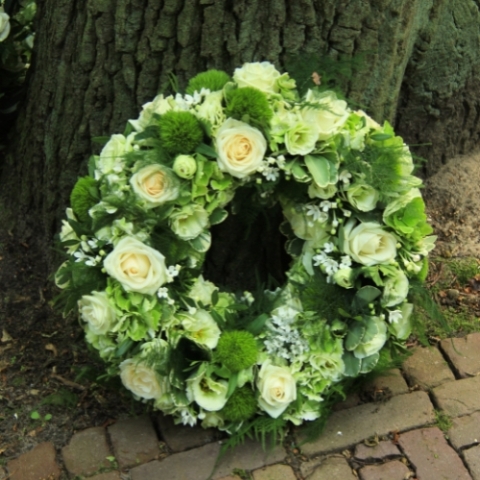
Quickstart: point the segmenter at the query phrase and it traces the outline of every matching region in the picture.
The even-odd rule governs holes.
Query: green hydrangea
[[[239,422],[245,421],[252,417],[256,412],[257,408],[257,401],[253,392],[249,387],[244,387],[234,391],[232,395],[228,400],[225,406],[221,411],[226,421]]]
[[[86,176],[80,178],[75,185],[70,196],[70,202],[72,209],[76,216],[81,222],[85,222],[89,220],[88,212],[98,201],[96,194],[96,182],[92,177]]]
[[[227,100],[227,106],[225,110],[226,116],[242,121],[246,116],[249,123],[255,123],[259,125],[268,125],[273,116],[273,113],[268,102],[267,96],[261,91],[251,87],[246,87],[233,90],[228,93]]]
[[[203,88],[209,89],[211,91],[217,91],[222,89],[226,83],[230,81],[231,79],[229,75],[226,72],[213,69],[208,71],[200,73],[191,79],[190,80],[186,89],[186,93],[192,95],[195,91],[199,91]]]
[[[196,148],[203,140],[203,131],[199,121],[192,113],[184,111],[170,111],[161,116],[160,122],[160,139],[163,146],[171,155],[184,154],[189,154],[194,152]]]
[[[254,336],[250,333],[246,331],[230,331],[222,334],[218,343],[216,351],[216,360],[223,364],[232,372],[238,372],[251,366],[256,362],[258,354],[258,347]]]

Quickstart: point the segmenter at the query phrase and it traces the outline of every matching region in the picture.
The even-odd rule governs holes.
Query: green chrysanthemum
[[[189,112],[183,111],[170,111],[161,116],[160,122],[160,139],[163,146],[171,155],[184,154],[189,154],[194,152],[196,147],[203,141],[203,132],[199,121],[194,115]]]
[[[186,89],[186,93],[192,95],[195,91],[199,91],[203,88],[209,89],[211,91],[217,91],[222,89],[226,83],[230,81],[231,79],[229,75],[226,72],[213,69],[206,72],[200,73],[191,79],[190,80]]]
[[[242,121],[246,117],[248,117],[248,122],[255,123],[261,125],[268,125],[273,115],[273,113],[268,102],[267,97],[263,92],[251,87],[244,87],[233,90],[228,93],[227,102],[227,106],[225,110],[226,116]]]
[[[78,180],[73,189],[70,196],[70,203],[73,211],[77,217],[82,222],[86,222],[89,218],[88,212],[90,208],[94,206],[98,201],[95,194],[96,188],[96,181],[87,175],[86,177],[82,177]]]
[[[220,338],[216,351],[216,360],[217,360],[228,368],[231,372],[238,372],[251,366],[257,361],[258,351],[257,343],[254,336],[250,333],[246,331],[231,331],[229,332],[225,332]]]
[[[253,391],[247,387],[242,387],[244,388],[237,389],[228,400],[225,406],[221,411],[226,421],[241,422],[249,419],[256,413],[257,407],[257,401]]]

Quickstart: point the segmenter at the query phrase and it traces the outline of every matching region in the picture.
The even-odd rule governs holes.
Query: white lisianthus
[[[221,331],[211,314],[204,310],[198,309],[192,314],[179,314],[178,316],[185,331],[186,336],[198,344],[203,345],[211,349],[216,347],[221,334]]]
[[[411,333],[412,329],[410,319],[413,309],[413,304],[409,303],[405,303],[401,306],[401,310],[397,310],[389,312],[389,321],[388,330],[399,339],[402,340],[407,339]]]
[[[192,377],[187,380],[187,397],[190,401],[194,401],[202,408],[207,411],[217,411],[222,409],[225,405],[227,401],[228,385],[228,381],[224,380],[215,380],[205,374],[205,372],[200,369],[201,373],[195,373]]]
[[[80,245],[80,240],[68,221],[66,220],[62,220],[62,225],[61,230],[59,236],[61,242],[73,241],[78,242],[68,246],[66,251],[71,255],[78,249]],[[75,216],[71,208],[66,208],[66,214],[67,218],[76,222],[78,221]]]
[[[134,394],[139,397],[146,399],[159,399],[168,389],[167,383],[165,379],[160,379],[156,372],[152,369],[134,359],[127,359],[120,364],[120,375],[123,385]]]
[[[315,126],[307,121],[305,121],[300,118],[296,123],[289,128],[285,134],[284,140],[287,151],[292,155],[306,155],[314,150],[318,137],[318,133]]]
[[[229,117],[218,129],[215,141],[218,155],[217,161],[221,170],[237,178],[244,178],[251,174],[256,172],[261,165],[266,151],[267,145],[265,138],[259,130],[245,123]]]
[[[130,291],[153,295],[163,285],[168,282],[169,277],[165,263],[165,257],[158,251],[144,244],[133,237],[124,237],[118,243],[110,254],[104,259],[104,266],[107,273],[121,283],[125,290]]]
[[[130,179],[130,183],[136,195],[145,202],[145,209],[154,208],[177,198],[179,193],[178,186],[172,172],[169,168],[159,164],[151,164],[142,168],[133,175]]]
[[[101,358],[106,361],[112,361],[115,357],[115,353],[118,347],[118,345],[110,336],[106,335],[98,335],[94,334],[91,330],[87,328],[85,332],[85,338],[87,342],[91,344],[93,348],[97,350]]]
[[[4,11],[4,7],[0,7],[0,42],[3,42],[8,36],[10,32],[11,28],[11,26],[9,22],[10,16]]]
[[[406,298],[408,294],[409,288],[409,282],[407,277],[402,270],[398,269],[394,274],[387,277],[385,281],[383,294],[381,302],[383,307],[391,307],[399,304],[403,302]]]
[[[192,179],[197,170],[197,164],[195,158],[190,155],[178,155],[174,161],[173,167],[173,171],[180,177],[184,179]]]
[[[318,135],[318,140],[325,140],[338,133],[348,118],[350,113],[346,102],[342,100],[337,99],[335,93],[330,91],[319,93],[309,89],[306,95],[305,100],[310,103],[319,105],[319,108],[305,107],[301,112],[302,116],[306,122],[316,127]]]
[[[245,87],[253,87],[267,94],[273,94],[279,91],[278,81],[281,76],[280,72],[269,62],[255,62],[251,63],[246,63],[240,68],[235,69],[233,77],[234,80],[240,88]]]
[[[188,294],[189,298],[193,299],[196,303],[201,303],[205,306],[210,305],[213,292],[219,289],[213,283],[204,279],[201,274],[195,281]]]
[[[273,418],[278,418],[286,409],[290,403],[296,399],[296,382],[288,367],[276,366],[272,365],[270,360],[266,360],[262,365],[258,375],[256,384],[260,394],[258,401],[260,408],[269,414]]]
[[[223,91],[215,91],[217,92],[212,92],[207,95],[202,103],[196,107],[196,111],[192,111],[195,115],[209,122],[212,128],[212,132],[215,132],[218,128],[226,119],[223,106],[222,107],[223,95]]]
[[[377,317],[370,317],[369,321],[374,322],[377,332],[368,342],[362,343],[353,350],[353,353],[356,358],[362,359],[366,357],[370,356],[380,351],[384,345],[387,339],[387,325],[381,318]]]
[[[367,212],[375,209],[379,198],[379,194],[378,191],[369,185],[365,184],[352,184],[348,189],[346,193],[349,201],[352,206],[359,210],[363,212]]]
[[[320,198],[325,200],[330,198],[334,196],[337,191],[336,185],[332,184],[327,185],[327,187],[321,187],[313,181],[309,186],[308,190],[308,194],[310,198]]]
[[[78,302],[78,307],[80,316],[88,325],[89,330],[96,335],[102,335],[107,333],[111,329],[115,322],[116,316],[115,310],[110,303],[108,296],[105,292],[99,292],[95,291],[88,295],[84,295]]]
[[[197,204],[190,204],[180,209],[176,209],[170,216],[169,220],[171,228],[175,234],[184,240],[191,240],[197,237],[209,225],[209,216],[206,210],[201,206]]]
[[[395,237],[382,229],[381,225],[375,222],[369,222],[361,223],[355,226],[355,220],[348,221],[343,230],[343,235],[341,239],[341,247],[344,253],[350,255],[353,260],[366,266],[370,266],[384,263],[388,263],[394,260],[397,254]]]
[[[338,270],[333,274],[333,280],[340,286],[347,289],[353,288],[353,269],[349,267],[345,267]]]
[[[123,172],[125,166],[124,157],[127,153],[133,151],[133,142],[135,134],[133,133],[126,137],[120,134],[114,134],[103,148],[99,156],[96,160],[95,180],[99,180],[103,175],[118,174]]]
[[[152,121],[154,114],[162,115],[171,110],[181,110],[176,104],[174,97],[171,95],[165,98],[163,94],[152,99],[154,100],[143,105],[139,118],[136,120],[129,120],[129,122],[137,132],[140,132],[149,126]]]
[[[300,205],[289,204],[284,206],[283,213],[290,224],[295,235],[299,238],[304,240],[311,241],[313,246],[319,246],[325,242],[329,236],[327,229],[327,223],[320,220],[314,221],[311,216],[308,215]]]

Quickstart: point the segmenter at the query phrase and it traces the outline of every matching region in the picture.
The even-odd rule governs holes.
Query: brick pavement
[[[204,480],[237,480],[248,477],[252,480],[402,480],[406,478],[422,480],[480,480],[480,354],[480,334],[471,334],[462,339],[443,341],[438,347],[416,348],[401,370],[396,370],[375,380],[368,388],[391,392],[392,397],[379,403],[360,403],[361,395],[353,395],[340,405],[329,419],[322,437],[311,443],[303,443],[302,428],[294,429],[291,452],[280,446],[265,454],[258,442],[250,441],[229,452],[217,463],[217,459],[223,436],[214,430],[177,426],[167,417],[162,416],[121,419],[107,428],[94,427],[75,433],[67,445],[54,445],[50,442],[44,442],[0,468],[0,479],[19,480],[162,480]],[[452,419],[448,432],[442,432],[435,424],[435,410],[441,410]]]

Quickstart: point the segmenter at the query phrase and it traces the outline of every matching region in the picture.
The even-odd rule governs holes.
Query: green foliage
[[[172,155],[193,153],[198,146],[202,143],[203,137],[203,131],[199,121],[192,113],[183,111],[170,111],[161,116],[160,121],[160,137],[161,143],[165,150]]]
[[[263,92],[251,87],[245,87],[229,91],[227,97],[227,106],[225,110],[225,115],[241,121],[245,121],[254,125],[263,126],[267,126],[272,118],[273,114],[266,96]]]
[[[41,404],[44,405],[51,405],[64,407],[69,408],[74,408],[77,404],[78,400],[78,396],[74,393],[66,389],[61,389],[53,393],[42,399]]]
[[[216,360],[226,366],[230,371],[235,372],[245,369],[251,366],[256,362],[258,354],[258,347],[254,336],[250,333],[246,331],[228,331],[223,333],[219,340],[216,351]]]
[[[464,285],[468,283],[468,281],[475,277],[479,272],[479,265],[477,259],[472,257],[468,257],[464,258],[460,258],[451,260],[448,264],[449,268],[456,278],[456,282],[460,285]]]
[[[239,389],[236,389],[225,405],[221,412],[227,421],[238,422],[242,422],[247,420],[255,415],[257,408],[257,401],[254,393],[249,387],[244,387]]]
[[[98,194],[96,186],[96,181],[92,178],[88,176],[80,178],[75,185],[70,196],[70,203],[74,213],[81,222],[87,222],[90,218],[88,212],[98,201]]]
[[[190,80],[186,89],[186,93],[192,95],[195,91],[199,91],[203,88],[209,89],[211,91],[217,91],[222,89],[226,83],[231,80],[230,76],[226,72],[222,71],[213,69],[208,71],[200,73],[191,79]]]
[[[419,240],[423,237],[432,233],[433,231],[432,227],[427,222],[427,217],[425,211],[425,205],[423,199],[420,197],[416,197],[409,202],[405,207],[396,211],[385,219],[385,223],[393,228],[398,232],[410,238],[414,241]]]
[[[444,412],[437,410],[435,410],[435,414],[436,426],[445,433],[452,427],[453,423],[451,418]]]

